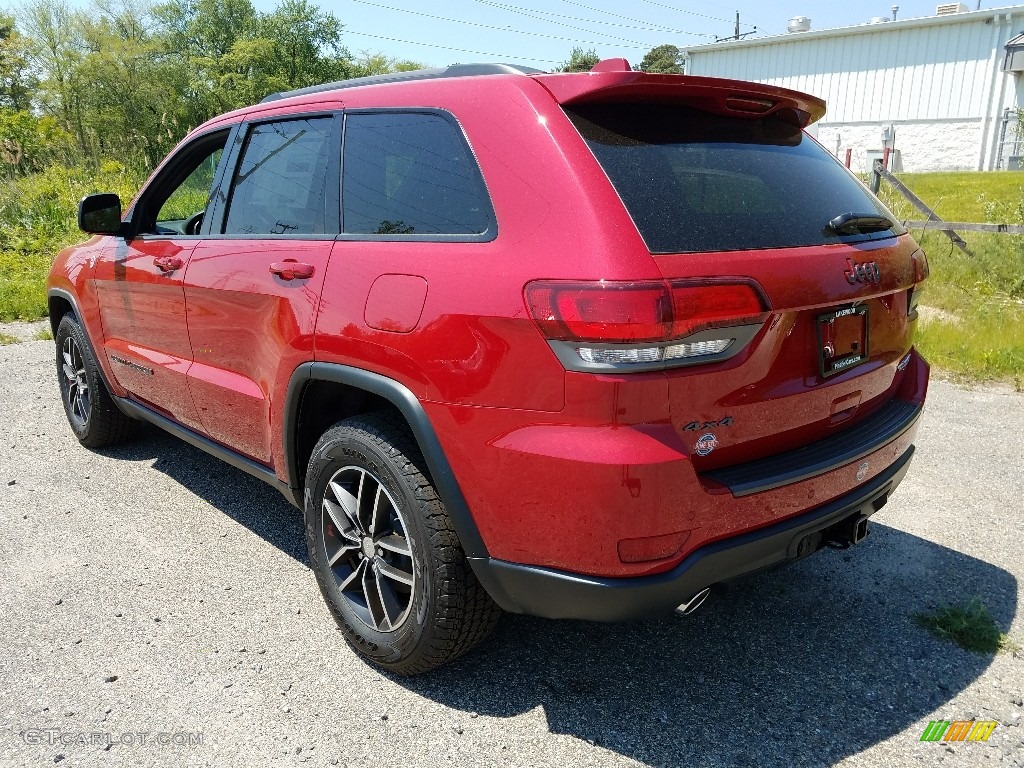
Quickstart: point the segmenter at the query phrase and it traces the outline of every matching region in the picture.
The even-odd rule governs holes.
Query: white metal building
[[[843,160],[847,147],[853,150],[852,168],[864,171],[886,145],[896,150],[894,169],[907,171],[1020,168],[1023,143],[1017,131],[1016,110],[1024,104],[1024,54],[1024,5],[974,11],[957,5],[941,7],[943,15],[786,34],[772,37],[722,42],[688,49],[687,73],[765,82],[814,94],[827,100],[827,112],[816,128],[819,141]]]

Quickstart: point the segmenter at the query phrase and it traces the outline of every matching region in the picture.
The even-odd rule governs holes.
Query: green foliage
[[[557,72],[586,72],[591,70],[593,66],[600,62],[600,57],[594,49],[587,50],[577,47],[572,49],[569,60],[563,63],[554,70]]]
[[[38,341],[52,341],[54,338],[52,331],[49,327],[42,327],[33,336],[33,340]]]
[[[1018,389],[1024,389],[1024,236],[967,232],[961,233],[974,255],[969,256],[953,246],[945,235],[936,231],[914,231],[914,237],[928,255],[931,271],[921,302],[924,307],[915,344],[935,366],[971,380],[1003,380],[1013,382]],[[1024,172],[962,172],[926,174],[902,174],[899,178],[943,218],[950,221],[1022,223],[1022,195]],[[898,218],[905,220],[925,218],[897,192],[883,182],[880,196]]]
[[[942,606],[931,612],[914,614],[913,618],[916,624],[938,638],[949,640],[966,650],[982,654],[993,654],[1003,649],[1009,649],[1013,645],[1000,630],[980,598],[976,597],[965,603],[949,606]]]
[[[63,142],[81,158],[96,163],[109,156],[152,167],[192,128],[221,113],[258,102],[270,93],[368,74],[342,44],[343,25],[337,17],[306,0],[281,0],[270,13],[257,11],[250,0],[171,0],[153,7],[144,0],[96,0],[81,10],[66,0],[29,0],[18,9],[17,30],[0,15],[0,109],[52,119],[68,141]],[[363,55],[374,73],[420,67],[413,62],[397,61],[378,54]],[[17,167],[19,173],[30,172],[39,166]]]
[[[0,108],[17,112],[27,110],[32,106],[31,96],[38,83],[30,69],[28,42],[15,27],[14,17],[0,14]]]
[[[402,60],[389,57],[381,53],[362,52],[353,62],[354,68],[353,76],[359,77],[376,75],[397,72],[411,71],[426,68],[423,64],[408,60]]]
[[[304,0],[281,0],[272,13],[264,14],[257,12],[249,0],[173,0],[154,9],[154,15],[165,35],[171,58],[186,79],[187,112],[192,123],[201,122],[221,112],[255,103],[270,93],[353,77],[357,68],[351,56],[341,43],[342,24],[336,17]]]
[[[0,346],[4,346],[19,343],[19,339],[16,337],[6,333],[0,331]]]
[[[1010,202],[1019,197],[1024,186],[1024,171],[1001,171],[997,172],[947,172],[898,174],[899,178],[943,218],[950,221],[985,222],[985,201],[1003,201]],[[888,184],[883,181],[881,190],[884,201],[895,200],[901,211],[906,211],[908,215],[903,218],[925,218],[911,206],[899,193],[892,191]]]
[[[7,177],[41,170],[50,163],[67,158],[70,153],[72,137],[60,127],[56,119],[50,116],[37,116],[23,110],[19,111],[0,109],[0,174]]]
[[[46,315],[45,279],[55,255],[64,247],[85,238],[76,225],[77,201],[89,193],[107,191],[118,193],[127,204],[146,176],[142,168],[130,169],[117,162],[107,161],[92,169],[80,166],[54,165],[37,174],[0,181],[0,279],[0,321],[33,320]]]
[[[639,66],[640,70],[649,73],[672,74],[683,74],[684,70],[682,52],[676,45],[664,44],[653,48],[645,55]]]

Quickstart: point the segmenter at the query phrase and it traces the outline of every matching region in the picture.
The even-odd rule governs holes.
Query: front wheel
[[[55,338],[57,375],[65,411],[72,430],[81,444],[90,448],[99,448],[124,442],[134,436],[138,423],[120,411],[107,390],[83,328],[73,314],[66,314],[61,318]]]
[[[393,672],[410,676],[431,670],[461,655],[490,634],[501,612],[475,578],[447,513],[429,480],[421,454],[403,421],[392,414],[374,413],[342,421],[326,432],[313,450],[307,474],[305,508],[306,537],[311,561],[320,589],[346,639],[360,655]]]

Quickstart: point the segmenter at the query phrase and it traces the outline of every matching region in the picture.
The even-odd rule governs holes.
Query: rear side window
[[[719,116],[676,105],[603,104],[576,108],[567,112],[610,179],[652,253],[704,252],[792,247],[887,238],[905,231],[897,222],[891,230],[850,235],[834,233],[827,225],[835,217],[846,213],[871,214],[892,217],[836,160],[792,123],[782,118],[747,120]]]
[[[342,175],[343,231],[349,234],[385,235],[482,235],[492,229],[493,211],[477,165],[456,123],[437,114],[397,112],[350,114],[346,117]]]
[[[260,124],[251,129],[234,179],[223,232],[230,234],[324,234],[326,226],[327,200],[326,187],[330,157],[332,118],[312,118]]]

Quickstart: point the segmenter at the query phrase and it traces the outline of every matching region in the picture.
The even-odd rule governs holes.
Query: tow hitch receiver
[[[845,549],[864,540],[870,533],[868,524],[869,516],[857,513],[824,530],[824,536],[827,546],[839,549]]]

